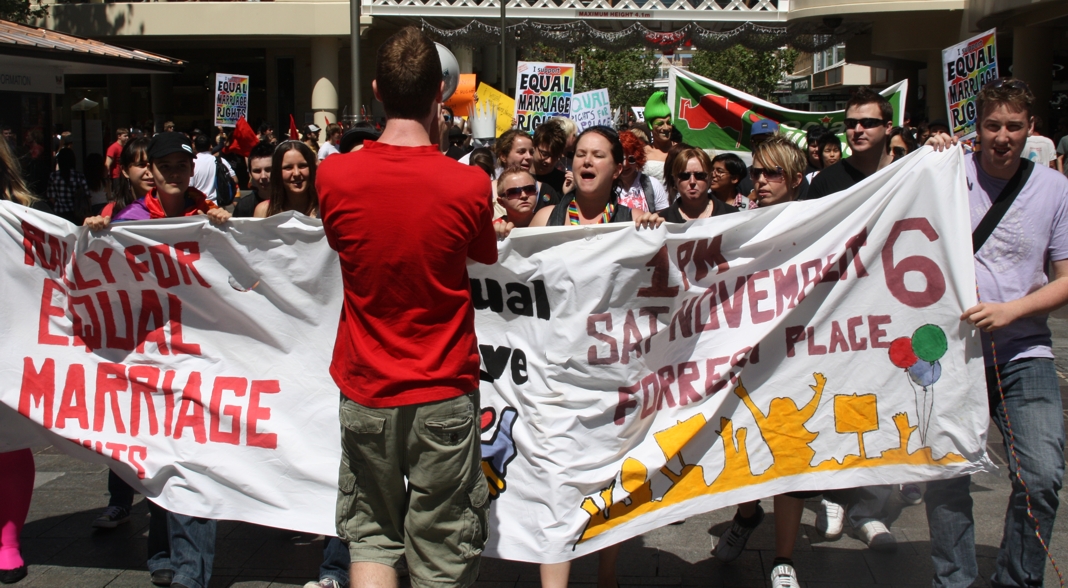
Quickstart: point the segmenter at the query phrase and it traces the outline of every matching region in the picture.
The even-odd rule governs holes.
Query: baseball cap
[[[779,128],[779,125],[770,119],[762,119],[752,124],[750,137],[766,134],[772,134],[777,132]]]
[[[193,149],[185,135],[181,132],[160,132],[152,138],[147,149],[147,154],[150,161],[159,159],[168,155],[175,153],[186,153],[190,158],[194,157]]]
[[[312,133],[316,133],[320,132],[321,128],[318,126],[314,124],[310,124],[307,126],[307,130]]]

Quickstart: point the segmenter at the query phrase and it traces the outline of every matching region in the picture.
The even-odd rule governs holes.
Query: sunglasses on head
[[[1023,81],[1009,78],[998,78],[988,83],[983,89],[995,89],[1005,87],[1021,90],[1028,90],[1029,86]]]
[[[753,182],[758,181],[762,175],[768,182],[781,182],[784,178],[784,170],[780,167],[777,166],[773,169],[768,169],[753,167],[750,168],[750,177]]]
[[[703,172],[682,172],[676,175],[679,181],[689,181],[692,177],[698,181],[705,181],[708,177],[708,173],[701,171]]]
[[[884,125],[889,121],[885,119],[875,118],[862,118],[858,119],[852,118],[846,118],[844,121],[846,129],[854,129],[858,124],[865,129],[870,129]]]
[[[522,197],[525,194],[533,196],[537,196],[537,187],[533,184],[524,186],[508,188],[504,192],[505,198],[510,199],[514,199]]]

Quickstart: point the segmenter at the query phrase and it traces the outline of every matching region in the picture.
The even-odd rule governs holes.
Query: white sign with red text
[[[566,561],[690,515],[792,490],[818,490],[952,477],[985,469],[986,402],[979,337],[958,316],[976,302],[962,154],[923,149],[839,195],[649,230],[619,225],[518,230],[500,245],[499,264],[468,266],[482,366],[482,456],[492,502],[489,556],[538,562]],[[190,218],[123,224],[98,234],[6,202],[0,206],[0,294],[5,301],[0,360],[0,451],[43,441],[107,464],[163,505],[177,512],[331,534],[339,455],[338,392],[327,373],[341,302],[340,269],[317,220],[290,214],[259,220],[234,220],[219,229]]]

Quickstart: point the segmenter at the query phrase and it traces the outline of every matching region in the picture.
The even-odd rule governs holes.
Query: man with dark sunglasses
[[[893,125],[893,111],[888,99],[867,88],[860,88],[847,103],[845,125],[845,132],[852,155],[821,171],[813,180],[808,192],[801,199],[815,199],[850,188],[893,161],[893,156],[887,151],[888,135]]]

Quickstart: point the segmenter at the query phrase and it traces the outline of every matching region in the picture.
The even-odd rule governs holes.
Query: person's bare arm
[[[1020,299],[1003,303],[983,302],[965,311],[961,316],[961,320],[966,320],[986,332],[998,330],[1021,318],[1048,313],[1068,303],[1068,260],[1052,261],[1053,278],[1048,284]]]
[[[529,226],[532,227],[542,227],[546,226],[550,216],[555,207],[556,206],[550,207],[548,206],[543,208],[536,213]]]

